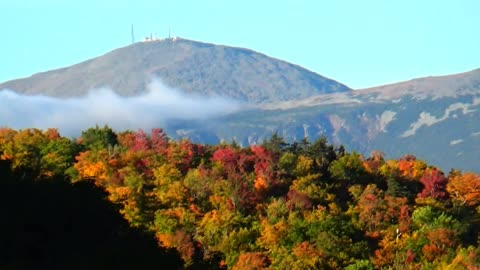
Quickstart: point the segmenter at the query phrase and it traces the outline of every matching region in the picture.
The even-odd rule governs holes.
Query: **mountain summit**
[[[84,95],[91,89],[107,87],[124,96],[136,95],[144,91],[152,78],[159,78],[167,85],[186,92],[209,96],[222,96],[252,103],[262,103],[300,99],[315,95],[339,92],[346,92],[350,90],[347,86],[295,65],[246,49],[203,43],[180,38],[170,38],[143,42],[138,42],[103,55],[69,67],[36,74],[28,78],[13,80],[0,84],[0,89],[8,88],[20,93],[31,94],[40,94],[63,97]]]

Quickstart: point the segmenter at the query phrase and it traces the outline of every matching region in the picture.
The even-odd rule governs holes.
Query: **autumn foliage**
[[[109,200],[120,207],[119,211],[131,226],[152,234],[159,246],[175,249],[184,261],[184,267],[192,269],[456,269],[477,269],[480,262],[479,236],[480,230],[480,174],[452,170],[447,176],[440,169],[410,155],[397,159],[386,159],[382,153],[374,152],[370,158],[328,144],[324,137],[312,143],[305,139],[300,143],[285,143],[277,134],[263,144],[243,147],[232,144],[208,145],[197,144],[185,139],[176,141],[168,138],[163,130],[115,132],[107,127],[96,127],[84,131],[81,137],[74,140],[63,137],[54,129],[43,131],[35,129],[17,130],[0,128],[0,160],[8,160],[13,170],[32,177],[59,176],[72,183],[88,181],[107,191]]]

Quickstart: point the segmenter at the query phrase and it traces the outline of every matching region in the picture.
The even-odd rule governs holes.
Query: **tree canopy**
[[[386,160],[381,152],[374,152],[371,157],[346,152],[343,147],[329,144],[324,137],[310,143],[306,138],[299,143],[287,143],[277,133],[263,144],[240,148],[237,144],[204,145],[193,143],[187,139],[171,141],[161,129],[117,132],[107,127],[84,130],[82,137],[75,140],[63,137],[55,130],[28,129],[24,130],[0,129],[1,210],[8,218],[1,222],[0,267],[19,267],[32,262],[53,268],[63,266],[72,261],[103,263],[108,269],[118,257],[125,262],[117,266],[140,268],[144,265],[170,264],[172,269],[475,269],[480,263],[479,235],[480,229],[480,175],[470,172],[452,171],[446,175],[439,169],[411,155],[396,159]],[[140,251],[150,258],[142,261]]]

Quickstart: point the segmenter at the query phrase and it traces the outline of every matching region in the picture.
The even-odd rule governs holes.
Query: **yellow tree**
[[[452,176],[447,186],[447,190],[449,193],[452,200],[460,205],[474,206],[478,206],[480,203],[480,175],[472,173],[465,173]]]
[[[76,158],[76,162],[73,167],[77,170],[79,179],[75,180],[88,179],[93,179],[97,185],[102,185],[107,178],[107,170],[105,165],[106,157],[100,158],[107,155],[106,150],[104,150],[95,153],[91,151],[86,151],[79,154]]]

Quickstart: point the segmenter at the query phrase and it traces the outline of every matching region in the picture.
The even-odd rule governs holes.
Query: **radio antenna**
[[[131,28],[131,41],[133,45],[135,42],[134,27],[132,23]]]

